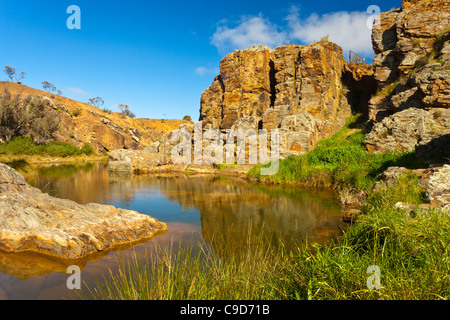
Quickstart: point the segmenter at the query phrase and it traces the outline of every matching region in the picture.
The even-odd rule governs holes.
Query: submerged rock
[[[38,252],[43,254],[66,259],[78,259],[100,251],[111,250],[123,245],[152,238],[168,229],[165,224],[150,216],[133,211],[113,207],[108,205],[92,204],[82,205],[70,200],[54,198],[29,185],[22,176],[13,169],[4,164],[0,164],[0,248],[8,252]]]

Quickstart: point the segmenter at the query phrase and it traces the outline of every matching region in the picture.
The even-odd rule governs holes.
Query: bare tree
[[[104,101],[103,99],[99,97],[97,97],[89,99],[89,104],[98,108],[100,108],[104,105]]]
[[[21,72],[18,76],[15,77],[17,83],[21,84],[21,80],[25,77],[26,73],[25,72]]]

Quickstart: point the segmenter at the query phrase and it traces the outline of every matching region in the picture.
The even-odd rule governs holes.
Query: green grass
[[[90,155],[94,154],[94,150],[89,144],[85,144],[82,148],[78,148],[68,143],[54,141],[42,144],[36,144],[31,137],[21,136],[19,137],[15,137],[9,141],[0,143],[0,154],[19,155],[45,155],[55,157],[66,157],[84,155]]]
[[[278,270],[285,259],[271,250],[259,245],[254,249],[239,253],[226,254],[221,257],[215,254],[207,244],[199,242],[190,244],[185,247],[161,246],[156,245],[153,251],[148,252],[144,262],[135,256],[121,258],[118,272],[110,272],[104,275],[95,288],[84,290],[84,298],[94,299],[121,300],[180,300],[189,299],[194,300],[227,299],[265,299],[269,297],[273,299],[283,299],[289,297],[284,293],[279,291],[278,283],[284,281],[278,278]]]
[[[386,86],[382,89],[377,92],[376,95],[377,96],[389,96],[395,89],[398,85],[399,84],[399,80],[396,81]]]
[[[351,129],[351,121],[346,126],[331,138],[320,141],[312,151],[302,156],[293,156],[280,160],[278,173],[272,176],[260,176],[261,167],[269,165],[257,165],[249,171],[248,176],[268,182],[283,183],[300,183],[312,186],[323,186],[341,188],[352,188],[358,190],[370,190],[377,180],[378,175],[390,166],[404,166],[410,168],[416,168],[421,166],[424,161],[416,159],[414,153],[396,152],[389,152],[381,154],[367,153],[364,143],[365,136],[362,129]]]

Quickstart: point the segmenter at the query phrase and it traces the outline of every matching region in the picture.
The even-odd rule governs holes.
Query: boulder
[[[161,155],[149,152],[137,150],[132,150],[121,149],[110,152],[109,157],[109,171],[114,172],[130,172],[137,171],[144,168],[151,168],[160,165],[161,161]]]
[[[321,139],[329,137],[342,128],[351,112],[351,107],[346,95],[349,90],[346,85],[357,86],[362,80],[367,88],[367,77],[373,77],[371,70],[364,70],[356,65],[348,68],[341,48],[327,39],[307,45],[283,45],[272,50],[264,46],[258,46],[236,51],[226,56],[220,63],[220,75],[215,78],[211,86],[203,92],[201,100],[200,119],[205,129],[213,128],[222,130],[239,128],[246,129],[266,129],[270,135],[270,130],[279,129],[283,132],[283,149],[286,155],[292,154],[297,155],[308,151]],[[291,126],[285,121],[291,121],[293,116],[299,118],[299,125]],[[301,119],[308,120],[300,126]],[[368,100],[368,97],[358,95],[364,99]],[[312,125],[310,118],[315,118]]]
[[[444,165],[444,166],[432,174],[429,178],[427,187],[426,194],[431,204],[436,206],[443,207],[450,205],[450,165]]]
[[[382,152],[398,150],[405,151],[416,151],[417,156],[424,157],[442,156],[450,152],[450,144],[448,144],[450,135],[450,109],[433,109],[427,110],[415,108],[409,108],[384,118],[381,122],[375,123],[371,131],[366,135],[366,146],[369,151],[374,152]]]
[[[152,217],[135,211],[122,209],[107,205],[93,204],[82,205],[73,201],[54,198],[27,184],[24,178],[13,169],[4,164],[0,164],[0,249],[9,252],[35,252],[49,256],[66,259],[78,259],[102,251],[112,250],[122,245],[150,239],[161,233],[167,231],[167,225]]]

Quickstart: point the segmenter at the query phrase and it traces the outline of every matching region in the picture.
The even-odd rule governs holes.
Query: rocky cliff
[[[282,155],[298,154],[310,151],[320,139],[329,137],[342,128],[351,112],[352,103],[349,85],[356,86],[361,80],[355,69],[366,74],[371,74],[371,67],[362,65],[357,68],[346,63],[341,48],[330,41],[323,40],[309,45],[285,45],[272,50],[264,46],[258,46],[236,51],[226,56],[220,63],[220,73],[209,88],[204,91],[201,98],[200,121],[202,121],[205,129],[213,128],[222,130],[231,129],[272,129],[280,128],[280,146]]]
[[[228,129],[268,129],[280,129],[280,158],[309,152],[320,140],[331,136],[343,126],[352,111],[363,113],[369,120],[367,128],[366,147],[371,152],[380,152],[392,150],[415,151],[419,157],[445,156],[450,150],[450,1],[404,0],[402,8],[382,13],[380,27],[373,29],[372,40],[375,56],[372,65],[347,63],[339,46],[325,39],[308,45],[286,45],[273,49],[263,46],[257,46],[229,53],[220,63],[220,73],[201,96],[200,120],[204,130],[217,129],[222,133],[218,141],[204,141],[203,148],[226,141]],[[119,151],[110,159],[127,170],[141,166],[153,168],[171,164],[171,151],[180,142],[171,140],[173,132],[169,132],[139,155],[139,161],[134,160],[137,156]],[[183,125],[193,139],[195,134],[193,125]]]
[[[368,113],[371,121],[370,130],[366,140],[368,149],[375,152],[393,150],[417,151],[417,156],[432,156],[450,154],[450,0],[422,0],[408,1],[404,0],[402,8],[381,14],[381,27],[373,30],[372,38],[373,46],[376,56],[373,61],[374,70],[379,89],[377,94],[370,100]]]

